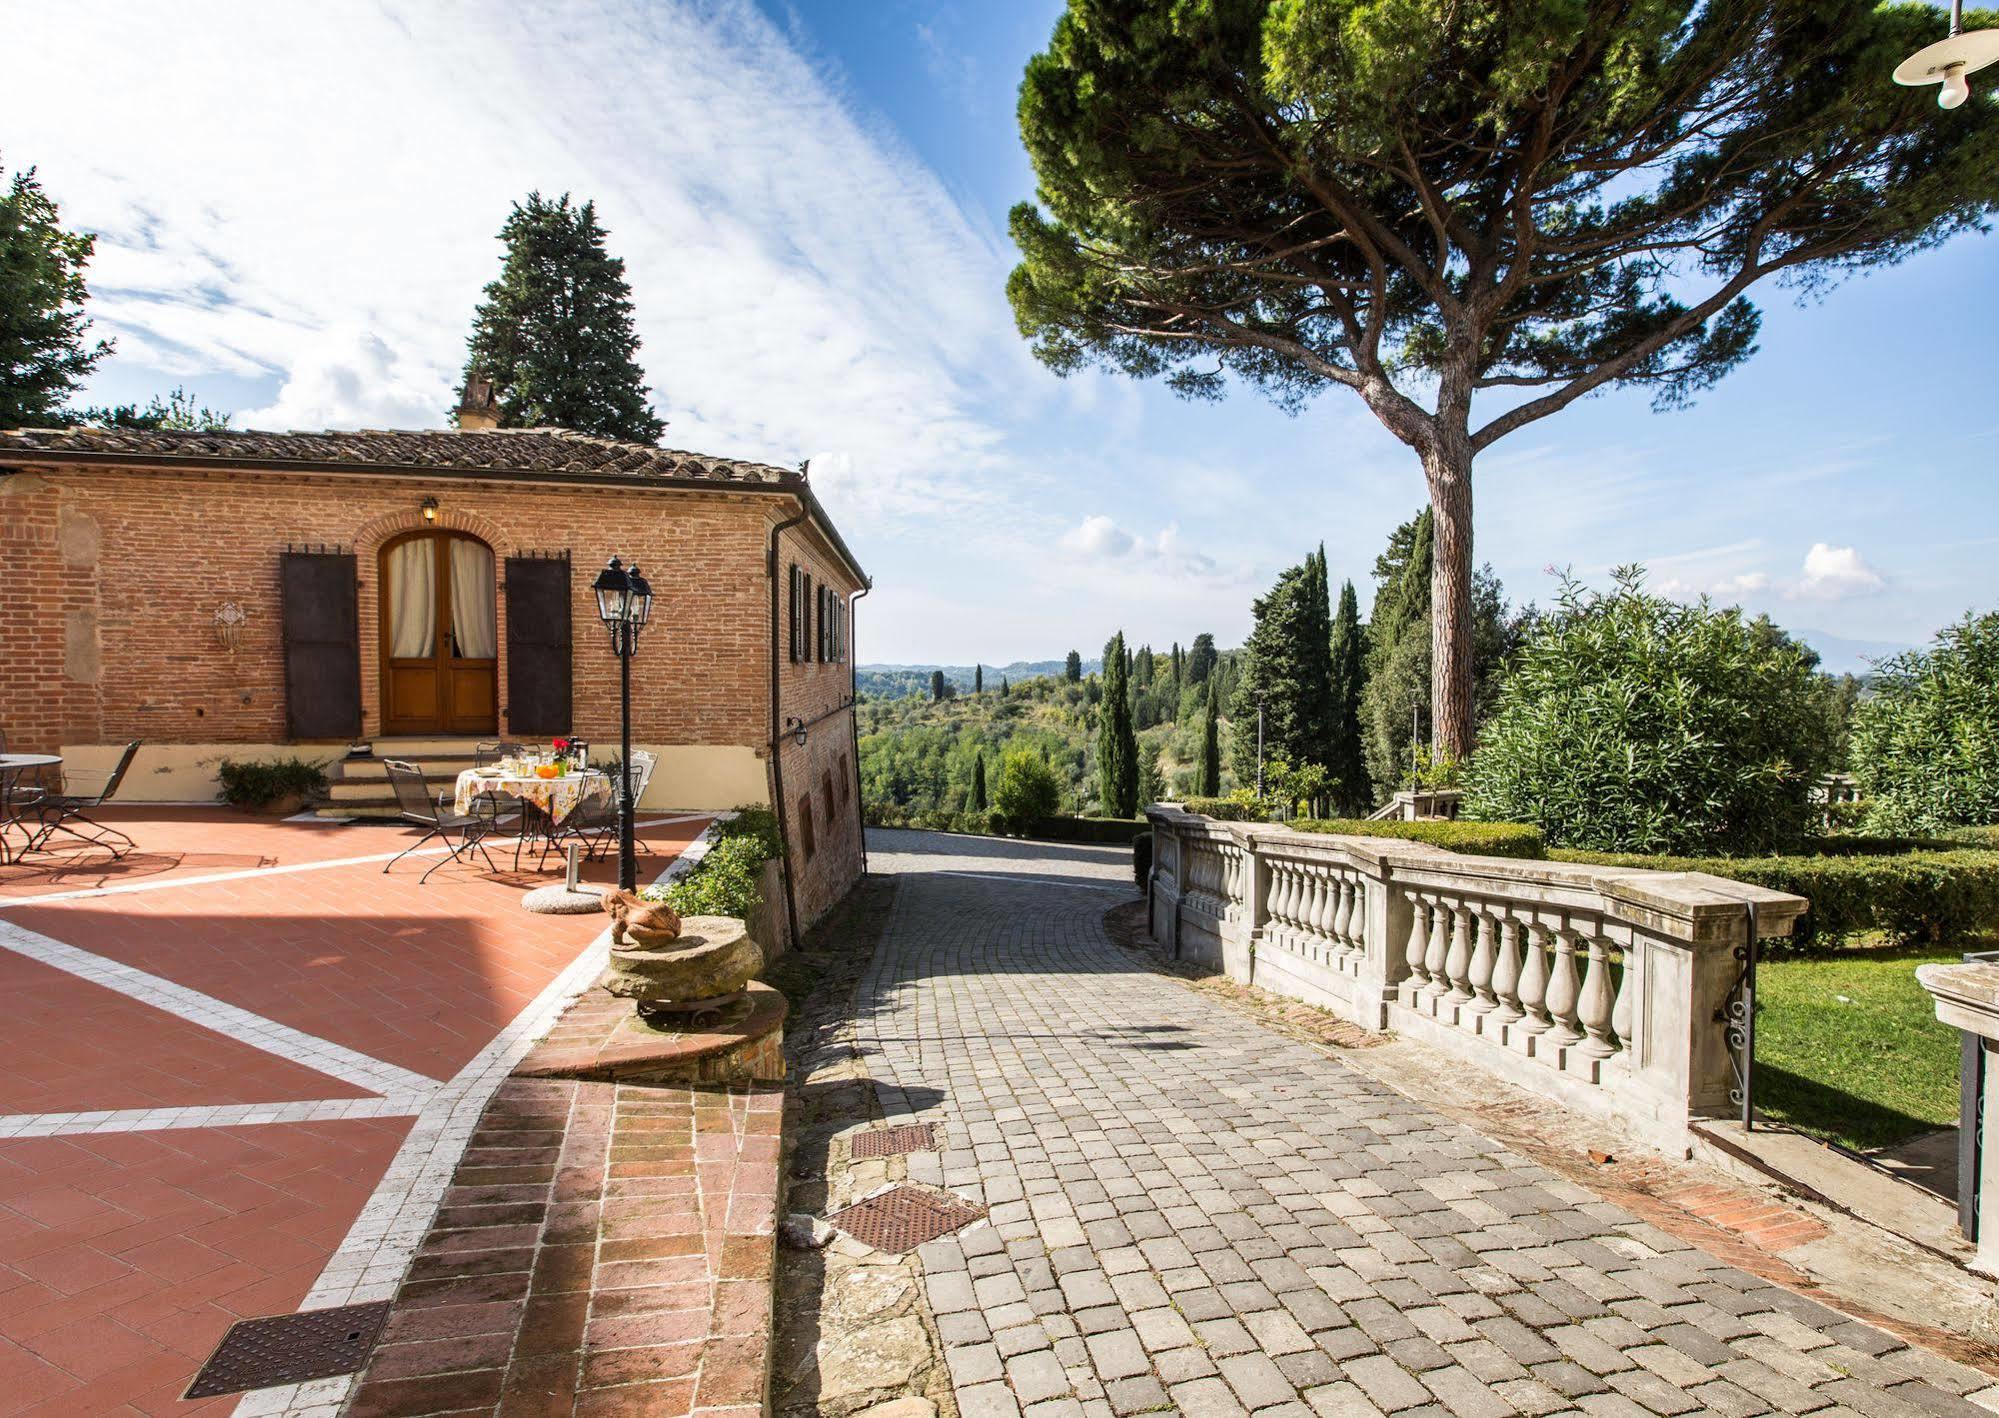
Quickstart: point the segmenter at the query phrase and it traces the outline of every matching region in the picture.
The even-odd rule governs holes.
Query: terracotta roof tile
[[[337,463],[472,471],[485,470],[626,476],[641,481],[657,478],[693,479],[723,483],[796,484],[800,475],[780,467],[594,436],[555,428],[476,431],[443,430],[253,431],[210,432],[79,427],[0,432],[0,464],[31,461],[35,454],[84,454],[106,459],[120,455],[214,463],[270,464]]]

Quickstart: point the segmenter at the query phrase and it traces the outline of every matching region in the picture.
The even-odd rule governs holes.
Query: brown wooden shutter
[[[354,738],[362,731],[356,561],[352,554],[287,550],[281,557],[280,582],[288,735],[294,739]]]
[[[809,662],[815,659],[812,644],[813,618],[813,578],[807,572],[802,579],[802,591],[800,603],[804,618],[801,635],[802,655]]]
[[[549,738],[572,732],[572,635],[571,568],[567,557],[511,557],[506,558],[505,577],[507,608],[507,721],[510,734]]]

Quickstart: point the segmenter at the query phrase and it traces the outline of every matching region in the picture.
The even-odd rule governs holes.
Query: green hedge
[[[1556,860],[1606,866],[1703,872],[1805,897],[1812,904],[1793,932],[1794,942],[1829,944],[1864,932],[1881,931],[1899,940],[1950,943],[1999,927],[1999,851],[1970,849],[1907,851],[1884,855],[1806,855],[1755,857],[1675,857],[1587,852],[1557,848],[1548,854]]]
[[[1194,797],[1186,800],[1183,805],[1186,811],[1221,821],[1264,822],[1269,820],[1270,814],[1266,806],[1234,798],[1214,797]]]
[[[1128,845],[1140,834],[1149,830],[1149,822],[1144,819],[1119,819],[1057,816],[1034,819],[1022,834],[1027,838],[1043,840]]]
[[[1153,845],[1153,834],[1149,831],[1139,833],[1132,841],[1134,860],[1134,879],[1140,891],[1147,890],[1152,865]]]
[[[783,854],[774,813],[765,807],[741,808],[732,820],[717,825],[708,853],[681,879],[671,884],[645,887],[639,894],[648,900],[663,901],[682,916],[704,915],[748,918],[761,902],[759,880],[765,861]]]
[[[1402,821],[1398,820],[1300,819],[1287,824],[1295,831],[1388,838],[1419,842],[1463,854],[1539,859],[1547,855],[1539,828],[1526,824],[1477,822],[1448,820]]]
[[[1949,829],[1945,835],[1954,843],[1984,848],[1999,849],[1999,824],[1976,825]]]

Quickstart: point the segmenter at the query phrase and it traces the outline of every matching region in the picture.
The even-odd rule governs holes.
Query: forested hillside
[[[1057,671],[1017,680],[992,668],[966,678],[964,688],[946,677],[938,696],[940,668],[899,667],[893,674],[861,671],[860,777],[869,820],[882,825],[984,826],[973,818],[988,810],[1004,757],[1024,749],[1044,759],[1054,773],[1062,814],[1098,813],[1097,742],[1105,679],[1077,657],[1072,679],[1063,661],[1053,661]],[[1140,649],[1131,653],[1130,699],[1139,750],[1141,801],[1199,792],[1203,745],[1212,701],[1227,705],[1235,670],[1233,653],[1216,653],[1211,636],[1203,635],[1193,651]],[[1217,733],[1226,741],[1225,710],[1217,715]],[[1224,764],[1220,790],[1235,786]]]

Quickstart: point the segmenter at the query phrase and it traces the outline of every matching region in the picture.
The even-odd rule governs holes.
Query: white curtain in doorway
[[[481,543],[462,538],[455,538],[450,542],[453,631],[457,656],[464,659],[495,659],[497,652],[494,557],[490,548]]]
[[[393,546],[387,560],[387,593],[389,598],[391,654],[396,659],[430,659],[434,654],[436,621],[435,550],[429,538],[416,538]]]

